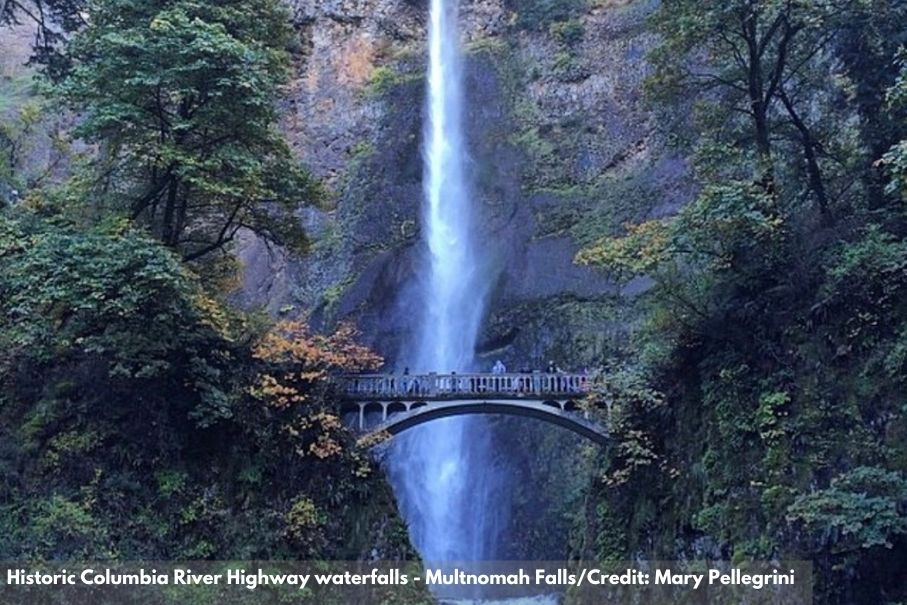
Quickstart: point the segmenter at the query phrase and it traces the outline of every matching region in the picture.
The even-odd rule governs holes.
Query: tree
[[[907,480],[899,473],[886,471],[872,467],[858,467],[832,480],[829,487],[800,497],[789,507],[788,516],[792,522],[802,523],[809,531],[819,550],[829,547],[836,553],[882,546],[891,549],[893,543],[899,536],[907,535],[907,515],[903,512],[907,506]]]
[[[757,178],[771,188],[777,187],[775,148],[785,140],[800,149],[808,190],[826,221],[832,216],[834,200],[828,186],[829,165],[847,162],[834,152],[846,115],[836,120],[834,108],[844,91],[828,85],[830,72],[834,72],[841,32],[859,19],[861,23],[887,20],[904,23],[904,8],[870,0],[830,0],[812,3],[799,0],[747,0],[698,2],[675,0],[663,3],[654,22],[665,41],[655,54],[656,72],[649,85],[662,100],[675,100],[681,95],[689,95],[707,106],[715,129],[726,143],[753,142]]]
[[[289,512],[289,538],[311,556],[319,555],[320,532],[334,524],[333,534],[342,534],[345,530],[336,526],[336,517],[326,514],[339,502],[356,500],[372,470],[367,451],[342,424],[337,403],[339,399],[330,380],[331,374],[377,369],[384,360],[355,341],[356,333],[350,325],[341,325],[332,335],[313,334],[305,324],[297,321],[285,321],[277,324],[256,343],[252,351],[256,371],[249,390],[255,404],[246,407],[242,424],[257,435],[259,442],[271,444],[276,459],[302,470],[292,483],[301,492]]]
[[[884,32],[904,32],[904,2],[858,1],[738,0],[723,2],[662,2],[655,19],[664,41],[655,54],[656,71],[649,88],[668,112],[685,120],[693,110],[698,128],[668,122],[676,139],[693,138],[691,160],[698,193],[674,215],[628,226],[623,236],[608,235],[579,253],[577,260],[625,278],[646,275],[655,283],[638,301],[641,317],[631,349],[652,385],[666,396],[657,414],[637,414],[633,433],[614,431],[636,466],[602,486],[599,509],[611,516],[597,527],[620,536],[627,553],[641,547],[654,558],[670,558],[709,541],[721,556],[733,559],[808,558],[817,562],[816,597],[825,602],[849,602],[858,591],[868,603],[903,599],[903,580],[888,577],[886,561],[902,565],[905,554],[904,475],[904,394],[907,357],[907,261],[903,206],[907,168],[903,139],[903,82]],[[665,521],[635,512],[651,508],[652,493],[673,516]],[[805,199],[819,209],[823,228],[815,229],[815,214],[803,212]],[[665,457],[668,472],[655,473],[652,453]],[[602,465],[609,470],[622,461],[620,450]],[[687,482],[673,481],[672,472],[685,473]]]
[[[47,73],[54,78],[59,78],[68,70],[69,64],[62,51],[68,35],[86,24],[84,17],[87,6],[85,0],[1,0],[0,5],[0,26],[9,26],[27,22],[33,23],[35,27],[34,54],[33,59],[44,66]]]
[[[123,219],[84,230],[59,214],[30,212],[27,205],[0,213],[0,475],[0,554],[8,559],[234,560],[319,559],[354,560],[368,556],[407,557],[412,555],[388,486],[355,436],[341,425],[327,373],[373,367],[379,359],[355,342],[348,327],[328,336],[312,334],[301,324],[281,324],[270,330],[205,293],[197,278],[175,254]]]
[[[53,374],[63,368],[69,387],[86,399],[96,397],[103,400],[136,391],[127,400],[136,414],[146,399],[168,392],[174,401],[195,401],[186,412],[203,425],[230,416],[233,351],[230,316],[202,290],[195,277],[175,257],[156,242],[120,223],[81,233],[59,220],[60,226],[27,214],[19,220],[0,215],[0,344],[0,372],[5,376],[4,391],[12,396],[21,389],[53,388]]]
[[[888,192],[900,200],[907,200],[907,139],[903,139],[892,145],[882,158],[882,163],[888,170],[890,177],[890,181],[887,188]],[[907,110],[907,50],[902,50],[898,56],[898,63],[900,71],[896,81],[888,91],[888,104],[892,110]],[[906,124],[907,120],[903,120]]]
[[[62,94],[71,107],[85,115],[77,134],[101,146],[87,185],[93,200],[144,225],[166,245],[179,251],[185,260],[194,260],[228,245],[243,227],[282,244],[304,246],[305,238],[294,212],[300,203],[317,201],[321,190],[309,174],[294,162],[288,147],[274,126],[277,119],[275,104],[288,73],[289,17],[277,0],[230,1],[215,3],[180,1],[101,0],[92,5],[90,24],[76,35],[68,52],[75,66],[62,85]]]

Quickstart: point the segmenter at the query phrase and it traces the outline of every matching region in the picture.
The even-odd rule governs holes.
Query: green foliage
[[[169,377],[175,383],[185,378],[201,396],[200,406],[194,413],[206,422],[229,414],[228,380],[222,371],[231,358],[228,318],[204,294],[175,257],[147,239],[116,224],[109,228],[87,233],[52,227],[34,222],[22,224],[3,217],[0,273],[1,313],[10,323],[0,334],[4,357],[14,363],[78,363],[93,359],[109,380],[135,388],[140,384]]]
[[[652,433],[647,429],[647,424],[661,413],[665,402],[664,395],[651,387],[650,379],[640,368],[610,364],[601,373],[593,378],[593,386],[586,407],[595,412],[608,427],[614,443],[610,448],[608,471],[603,478],[607,485],[616,486],[624,484],[632,477],[662,463],[661,457],[656,451]]]
[[[897,196],[902,200],[907,201],[907,140],[902,140],[894,145],[883,157],[881,161],[888,170],[891,178],[887,188],[889,194]],[[895,82],[887,92],[888,102],[891,108],[898,110],[907,110],[907,50],[902,49],[898,56],[898,63],[900,67],[900,72]],[[903,120],[906,127],[907,120]]]
[[[28,188],[37,186],[44,180],[52,167],[35,159],[35,150],[46,134],[49,140],[45,143],[52,146],[58,142],[54,137],[47,119],[48,111],[47,103],[38,93],[34,75],[29,70],[9,78],[0,78],[0,205],[10,196],[3,189],[15,189],[21,192]]]
[[[90,230],[76,229],[60,217],[21,212],[0,214],[0,463],[5,478],[0,495],[0,554],[7,559],[266,559],[312,557],[354,559],[375,548],[392,558],[410,553],[405,533],[384,534],[400,524],[383,480],[372,472],[370,459],[339,422],[324,371],[372,359],[345,331],[332,338],[263,335],[249,332],[246,321],[203,290],[198,280],[173,252],[120,219]],[[290,384],[296,389],[292,404],[275,405]],[[275,382],[285,376],[306,377],[295,382]]]
[[[872,467],[858,467],[832,480],[829,488],[799,497],[789,508],[788,517],[791,521],[803,523],[816,537],[816,546],[830,548],[835,552],[883,546],[891,550],[895,538],[907,534],[907,516],[903,512],[907,503],[907,480],[900,473],[888,472]]]
[[[300,496],[292,504],[287,514],[287,532],[291,539],[303,544],[304,548],[317,552],[318,543],[324,539],[320,534],[320,528],[325,522],[324,515],[318,509],[315,503],[308,497]]]
[[[343,328],[333,336],[310,335],[301,326],[289,331],[230,308],[221,300],[224,275],[235,274],[235,260],[222,252],[242,228],[298,249],[306,243],[296,212],[300,203],[320,201],[322,189],[295,161],[277,128],[278,100],[286,83],[294,33],[288,11],[276,0],[214,2],[109,0],[45,0],[3,3],[0,27],[29,17],[26,9],[41,7],[36,57],[58,81],[48,102],[34,103],[30,76],[0,84],[0,195],[5,199],[10,183],[24,190],[17,206],[0,208],[0,472],[0,556],[6,559],[150,560],[413,557],[390,490],[367,453],[341,424],[327,371],[355,371],[376,360]],[[37,180],[24,165],[35,126],[48,112],[78,112],[75,135],[88,143],[90,162],[60,191],[38,191]]]
[[[558,79],[564,82],[575,82],[580,81],[586,78],[590,75],[578,59],[570,52],[564,51],[557,54],[554,59],[553,70]]]
[[[703,268],[721,272],[740,267],[742,263],[760,260],[769,265],[773,251],[783,236],[783,219],[778,216],[773,199],[758,186],[750,183],[739,182],[708,186],[698,198],[684,207],[676,217],[628,225],[626,236],[605,238],[578,253],[577,261],[583,264],[596,265],[613,271],[626,278],[646,273],[676,274],[679,266]]]
[[[309,175],[295,163],[287,145],[274,127],[277,117],[275,102],[287,77],[289,16],[276,0],[216,3],[178,2],[138,2],[134,0],[105,0],[93,4],[90,24],[78,33],[68,52],[75,66],[60,88],[65,101],[85,115],[76,132],[87,140],[105,144],[93,172],[89,193],[93,203],[143,223],[165,244],[179,250],[186,259],[196,259],[229,244],[243,226],[284,245],[303,245],[306,241],[293,212],[300,203],[317,201],[321,191]]]
[[[97,522],[89,506],[56,495],[45,500],[37,502],[34,511],[32,530],[37,546],[50,552],[68,552],[81,557],[107,555],[105,544],[107,537],[103,528],[99,528]]]
[[[507,41],[498,36],[488,35],[490,36],[481,36],[474,39],[467,43],[466,47],[466,51],[473,55],[485,55],[492,60],[503,55],[506,55],[509,49]]]
[[[565,21],[560,21],[553,23],[549,26],[549,33],[553,36],[560,42],[568,46],[573,46],[582,41],[585,29],[583,23],[577,19],[570,19]]]
[[[654,74],[649,78],[648,89],[654,99],[664,104],[664,121],[672,123],[679,135],[697,143],[705,138],[739,148],[743,142],[748,173],[777,189],[784,178],[794,178],[826,222],[849,206],[865,203],[852,188],[852,174],[859,173],[870,179],[871,166],[854,140],[859,134],[848,121],[847,111],[832,100],[844,96],[852,97],[866,70],[877,71],[876,95],[890,69],[890,55],[880,57],[872,67],[858,63],[867,58],[865,48],[882,49],[891,47],[891,38],[884,33],[891,24],[907,22],[907,12],[902,6],[878,2],[821,3],[773,1],[696,2],[682,0],[663,4],[652,22],[665,41],[653,54]],[[838,71],[832,46],[836,44],[845,68]],[[682,124],[691,111],[697,117],[694,130]]]
[[[399,85],[408,83],[422,78],[421,74],[402,73],[390,66],[379,66],[374,70],[369,78],[367,89],[368,93],[375,96],[380,96],[387,93]]]
[[[892,177],[887,189],[888,192],[894,195],[898,195],[901,199],[907,201],[907,142],[902,141],[891,148],[891,149],[883,158],[884,163],[891,173]]]
[[[887,30],[903,31],[907,18],[903,7],[886,3],[694,2],[662,2],[653,22],[663,38],[652,59],[656,68],[647,89],[664,123],[691,157],[698,192],[675,215],[628,224],[620,235],[607,228],[576,260],[608,270],[622,281],[646,275],[655,285],[641,300],[642,326],[634,335],[631,357],[654,392],[664,393],[664,406],[641,406],[618,420],[615,446],[594,489],[606,519],[593,520],[599,531],[617,532],[627,555],[640,548],[654,558],[674,559],[706,543],[708,556],[734,559],[808,558],[816,562],[818,601],[835,603],[848,590],[864,591],[870,601],[904,594],[898,580],[863,581],[858,574],[905,558],[904,472],[907,456],[904,395],[907,357],[907,234],[903,219],[903,80]],[[657,501],[661,516],[640,514]],[[619,402],[620,392],[608,394],[604,401]]]

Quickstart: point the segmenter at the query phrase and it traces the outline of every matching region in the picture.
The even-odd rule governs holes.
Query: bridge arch
[[[375,426],[384,422],[386,418],[387,405],[377,401],[372,401],[363,404],[360,417],[363,426]]]
[[[603,428],[575,413],[564,412],[560,406],[553,407],[540,402],[520,400],[450,400],[421,407],[404,414],[399,414],[389,418],[386,422],[374,427],[364,436],[364,441],[373,442],[375,435],[385,433],[394,436],[426,423],[443,418],[467,415],[506,415],[533,418],[559,426],[594,442],[601,445],[607,442],[609,436]]]

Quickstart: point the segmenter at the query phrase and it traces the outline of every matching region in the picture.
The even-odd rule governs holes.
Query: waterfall
[[[423,142],[424,178],[423,235],[427,255],[426,278],[420,287],[419,300],[422,312],[408,364],[413,371],[446,373],[471,369],[486,297],[487,279],[480,267],[475,238],[462,118],[464,102],[456,0],[431,0],[430,15],[427,115]],[[396,439],[390,454],[391,475],[402,511],[410,528],[411,538],[425,561],[468,561],[492,558],[497,531],[509,506],[503,499],[502,480],[492,461],[487,420],[474,417],[456,417],[433,422],[408,431]]]
[[[463,124],[463,76],[459,46],[457,0],[431,0],[430,10],[427,103],[423,147],[424,174],[423,237],[427,255],[424,281],[420,282],[418,301],[422,311],[411,354],[403,359],[412,371],[445,373],[474,370],[474,354],[486,301],[489,279],[481,261],[482,252],[477,243]],[[501,466],[493,454],[490,426],[484,417],[464,416],[434,421],[407,431],[395,438],[390,451],[390,475],[403,514],[409,526],[411,540],[428,565],[500,559],[501,532],[506,525],[511,504],[507,469]],[[440,596],[469,600],[443,602],[474,603],[483,596],[481,588],[468,588]],[[549,605],[557,599],[540,597],[510,602]]]

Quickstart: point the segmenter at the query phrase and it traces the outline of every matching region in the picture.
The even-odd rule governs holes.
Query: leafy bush
[[[901,474],[870,467],[858,467],[834,479],[829,488],[799,497],[788,510],[788,519],[804,524],[814,537],[818,548],[830,547],[836,551],[883,546],[890,549],[896,537],[907,535],[907,480]]]
[[[355,343],[353,332],[346,327],[332,335],[310,334],[303,324],[282,324],[260,335],[250,330],[244,316],[230,311],[208,293],[172,250],[120,222],[101,228],[78,230],[61,219],[0,213],[0,465],[6,478],[0,490],[0,529],[0,555],[9,560],[28,558],[92,558],[157,559],[323,557],[354,559],[377,547],[389,556],[409,552],[404,531],[379,539],[378,527],[396,529],[399,522],[382,477],[372,472],[372,461],[339,420],[327,372],[373,367],[378,358]]]
[[[185,384],[199,398],[191,413],[204,425],[230,415],[229,374],[225,370],[231,360],[231,328],[228,314],[213,300],[205,295],[196,281],[173,254],[145,236],[120,224],[84,233],[35,221],[18,223],[0,215],[0,313],[5,319],[0,341],[4,354],[0,359],[13,368],[78,365],[84,368],[81,381],[70,388],[89,392],[98,381],[126,391],[152,384],[179,393]]]
[[[584,35],[584,27],[581,21],[577,19],[570,19],[565,21],[560,21],[553,23],[549,26],[549,32],[564,45],[571,46],[577,44],[581,41]]]

